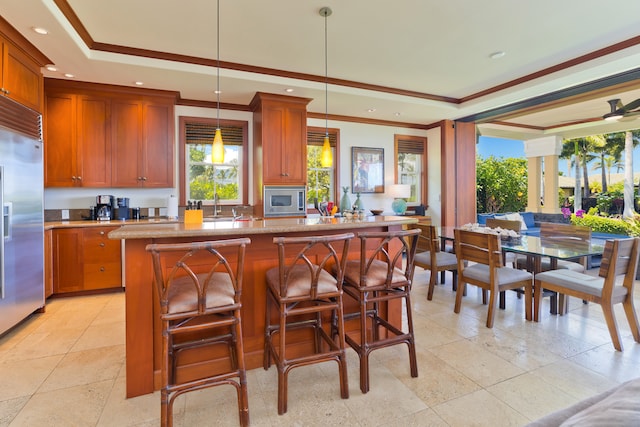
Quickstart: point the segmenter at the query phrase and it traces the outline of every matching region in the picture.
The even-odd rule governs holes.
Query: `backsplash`
[[[232,216],[232,209],[235,209],[237,215],[252,216],[254,211],[252,206],[221,206],[219,215],[226,216]],[[141,207],[140,212],[141,218],[166,218],[167,214],[167,207],[145,208]],[[69,221],[77,221],[88,220],[90,216],[89,211],[89,207],[85,209],[64,209],[69,211]],[[44,222],[50,222],[63,221],[62,215],[63,209],[44,209]],[[203,207],[203,211],[204,217],[213,216],[213,206],[207,205]],[[179,217],[184,217],[185,206],[179,208]],[[152,209],[152,215],[149,214]],[[112,220],[117,222],[117,219]]]

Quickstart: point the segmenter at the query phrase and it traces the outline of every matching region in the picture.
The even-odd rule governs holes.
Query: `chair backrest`
[[[477,232],[468,230],[455,229],[455,250],[458,261],[459,270],[462,271],[466,261],[482,264],[489,265],[492,269],[502,267],[502,259],[500,238],[497,234]]]
[[[400,284],[411,286],[415,267],[414,260],[417,248],[417,240],[421,230],[417,228],[405,230],[378,232],[363,232],[356,234],[361,243],[360,260],[360,287],[367,287],[374,281],[376,286],[390,289]],[[405,283],[400,283],[400,278]]]
[[[419,229],[422,232],[418,235],[417,248],[419,251],[438,252],[440,251],[440,240],[435,226],[419,223],[411,224],[411,228]]]
[[[561,240],[562,239],[569,238],[573,240],[586,241],[590,241],[591,237],[591,228],[587,226],[582,226],[570,224],[553,223],[543,222],[540,225],[540,238],[552,238]]]
[[[512,230],[520,234],[522,224],[521,221],[515,220],[498,219],[492,218],[487,218],[486,222],[486,226],[490,228],[500,228],[508,230]]]
[[[302,276],[308,279],[309,287],[308,298],[315,299],[320,294],[318,285],[322,280],[327,279],[330,271],[335,271],[335,279],[331,278],[332,282],[336,282],[338,290],[341,290],[350,242],[354,235],[353,233],[342,233],[342,234],[323,236],[293,237],[275,237],[272,242],[278,246],[280,295],[289,295],[288,287],[297,285],[300,281]]]
[[[623,286],[627,287],[629,291],[633,291],[633,286],[636,274],[638,259],[638,247],[640,239],[636,238],[631,238],[627,239],[615,239],[606,241],[599,272],[599,276],[605,278],[605,289],[603,289],[603,293],[612,291],[616,276],[624,274]]]
[[[160,302],[161,315],[165,317],[181,318],[218,312],[219,305],[232,305],[241,303],[242,281],[245,248],[252,241],[248,238],[238,238],[225,240],[170,244],[151,244],[146,246],[146,250],[152,254],[155,283]],[[233,284],[234,295],[224,295],[225,303],[215,304],[212,308],[211,299],[217,296],[217,283]],[[186,309],[175,312],[169,312],[170,298],[177,298],[183,303],[177,305]],[[176,295],[177,286],[181,287],[180,295]]]

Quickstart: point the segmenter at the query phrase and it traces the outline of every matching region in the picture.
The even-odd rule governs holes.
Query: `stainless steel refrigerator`
[[[2,209],[2,219],[0,226],[0,334],[4,333],[44,305],[44,269],[43,148],[41,115],[3,96],[0,96],[0,205]]]

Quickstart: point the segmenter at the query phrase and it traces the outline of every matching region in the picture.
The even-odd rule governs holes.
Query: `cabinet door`
[[[112,159],[112,185],[115,187],[137,187],[141,185],[142,180],[142,176],[139,172],[140,156],[139,148],[142,140],[142,103],[137,101],[117,100],[113,100],[111,105]]]
[[[45,169],[45,187],[70,187],[78,185],[76,138],[76,96],[67,94],[47,95],[45,106],[44,137]]]
[[[44,231],[44,291],[45,299],[49,297],[53,294],[53,231],[50,229]]]
[[[149,103],[145,103],[143,111],[144,134],[141,149],[141,163],[139,167],[143,187],[158,188],[173,187],[174,181],[173,106]]]
[[[7,42],[3,41],[2,87],[5,95],[24,105],[37,111],[42,111],[43,81],[43,77],[40,71],[40,67],[18,48]]]
[[[264,159],[263,169],[264,183],[273,185],[284,184],[306,185],[306,111],[281,107],[263,109],[263,119],[262,123]]]
[[[78,228],[64,229],[54,230],[53,237],[53,247],[54,293],[61,293],[79,291],[83,290],[84,284],[83,257],[83,236],[82,229]]]
[[[110,102],[105,98],[82,96],[78,98],[77,127],[77,143],[79,155],[78,179],[82,186],[91,187],[111,187],[111,148],[109,114]]]

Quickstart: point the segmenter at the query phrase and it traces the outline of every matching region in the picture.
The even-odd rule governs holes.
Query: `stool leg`
[[[266,300],[265,317],[265,330],[264,341],[263,364],[263,369],[268,370],[271,363],[271,342],[270,319],[270,292],[271,291],[267,290]]]
[[[286,335],[286,316],[284,312],[285,311],[284,307],[280,307],[279,340],[279,354],[277,355],[278,381],[278,410],[279,416],[287,412],[288,389],[288,373],[289,367],[287,363],[286,355],[285,351],[286,345],[285,339]]]
[[[409,352],[410,365],[411,377],[418,377],[418,368],[414,334],[412,316],[412,311],[411,307],[410,296],[408,292],[405,298],[406,308],[407,321],[408,325],[408,330],[410,337],[408,342]]]
[[[249,416],[248,399],[248,394],[245,363],[244,356],[240,310],[239,309],[234,312],[237,320],[235,326],[235,332],[236,338],[234,347],[237,355],[237,366],[238,370],[240,387],[238,389],[238,405],[240,425],[243,427],[249,426],[250,422]]]

